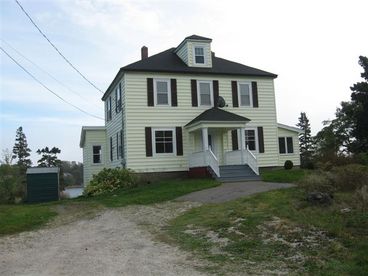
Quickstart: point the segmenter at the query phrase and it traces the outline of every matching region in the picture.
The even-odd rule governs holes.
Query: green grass
[[[45,224],[57,215],[64,216],[60,221],[68,221],[67,215],[75,219],[81,218],[84,216],[89,216],[92,208],[94,210],[100,206],[109,207],[120,207],[135,204],[149,204],[161,202],[174,199],[180,196],[191,192],[216,186],[221,184],[213,180],[207,179],[189,179],[187,180],[168,180],[131,189],[117,191],[111,194],[104,195],[91,198],[81,198],[64,200],[57,202],[53,202],[41,204],[0,205],[0,235],[12,234],[35,229]],[[75,213],[74,215],[69,213]]]
[[[167,231],[173,242],[179,244],[183,249],[195,252],[195,256],[211,261],[214,265],[211,271],[220,274],[233,269],[237,272],[244,270],[251,274],[263,274],[265,269],[276,271],[282,270],[292,274],[331,275],[367,275],[368,269],[368,213],[353,209],[348,213],[341,213],[341,209],[349,205],[351,194],[336,194],[334,204],[328,207],[312,206],[303,201],[303,193],[297,188],[267,192],[227,203],[206,205],[191,210],[171,221]],[[221,246],[206,236],[209,231],[213,231],[221,238],[226,238],[230,241],[227,245]],[[292,260],[298,254],[303,256],[302,261]],[[284,243],[303,242],[296,247]],[[188,229],[196,230],[196,234],[189,233]],[[213,253],[216,247],[221,249],[217,253]],[[273,239],[275,235],[283,240]],[[238,233],[229,230],[235,228]]]
[[[294,183],[300,180],[306,175],[310,172],[308,170],[298,169],[284,170],[286,169],[276,169],[278,170],[273,170],[265,171],[261,173],[262,180],[266,182],[289,183]]]
[[[50,206],[42,204],[38,205],[0,205],[0,235],[12,234],[23,231],[28,230],[32,230],[37,228],[46,223],[58,213],[51,210]]]
[[[79,200],[83,200],[99,202],[107,207],[120,207],[128,205],[137,204],[143,205],[157,203],[174,199],[185,194],[204,189],[214,187],[221,184],[211,179],[187,179],[185,180],[167,180],[156,183],[125,190],[124,189],[110,194],[98,196],[91,198],[84,198]]]

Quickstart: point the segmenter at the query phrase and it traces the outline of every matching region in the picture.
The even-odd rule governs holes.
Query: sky
[[[154,1],[126,0],[56,0],[50,1],[18,0],[36,23],[56,46],[75,66],[84,75],[103,91],[107,89],[120,67],[140,59],[140,47],[147,46],[151,55],[176,46],[187,36],[194,34],[212,38],[212,50],[218,56],[277,74],[275,85],[278,122],[294,126],[297,122],[301,111],[305,112],[310,120],[313,135],[322,128],[322,121],[334,118],[334,114],[341,101],[350,100],[350,86],[360,80],[361,68],[358,64],[358,56],[368,56],[367,14],[368,0],[333,1],[263,0],[224,1],[202,0],[158,0]],[[0,150],[12,149],[17,127],[22,126],[27,138],[33,162],[37,161],[37,149],[47,146],[61,148],[61,160],[82,161],[82,151],[79,147],[80,133],[82,125],[103,125],[104,121],[85,114],[66,104],[37,83],[8,58],[4,53],[0,51]],[[13,0],[0,0],[0,45],[21,64],[48,87],[67,101],[96,116],[103,117],[102,94],[88,83],[69,66],[45,40]]]

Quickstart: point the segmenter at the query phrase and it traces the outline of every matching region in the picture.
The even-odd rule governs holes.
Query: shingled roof
[[[212,68],[194,67],[188,67],[174,52],[176,48],[172,48],[147,58],[128,65],[120,69],[126,71],[160,72],[175,73],[207,74],[228,75],[256,76],[263,77],[269,77],[276,78],[278,75],[261,70],[224,59],[212,55]]]
[[[197,122],[246,122],[250,121],[250,119],[224,110],[216,107],[212,107],[214,108],[208,109],[199,115],[191,121],[185,126],[187,126],[191,125]]]
[[[194,35],[189,36],[184,39],[202,40],[206,40],[211,41],[213,40],[210,38],[202,37],[204,36],[199,36],[194,34]]]

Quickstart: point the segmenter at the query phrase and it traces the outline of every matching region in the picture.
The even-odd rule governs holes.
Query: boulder
[[[311,192],[307,194],[307,201],[311,203],[316,204],[330,205],[332,202],[333,197],[331,194],[322,192]]]

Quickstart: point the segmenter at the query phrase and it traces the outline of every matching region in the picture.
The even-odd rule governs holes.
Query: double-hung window
[[[166,79],[155,79],[154,82],[154,91],[155,105],[171,106],[169,105],[171,105],[170,80]]]
[[[204,47],[195,46],[194,48],[195,64],[205,64]]]
[[[167,154],[174,153],[175,145],[174,129],[154,129],[153,132],[153,144],[154,152],[157,154]]]
[[[212,82],[210,81],[198,81],[198,92],[199,106],[213,106],[213,91]]]
[[[116,113],[120,112],[122,108],[121,91],[121,83],[119,83],[115,90],[115,105]]]
[[[257,142],[256,133],[255,129],[246,129],[245,132],[245,144],[248,149],[252,151],[256,151],[257,149]]]
[[[292,137],[279,137],[279,153],[282,154],[290,154],[294,152],[293,149],[293,141]]]
[[[251,83],[245,82],[238,82],[238,92],[239,102],[240,106],[252,106],[252,98],[251,87]]]
[[[107,121],[110,121],[112,119],[111,104],[111,96],[109,97],[108,98],[106,102],[106,115]]]
[[[102,157],[102,153],[101,146],[99,145],[95,145],[97,146],[93,146],[93,164],[100,164],[101,162]]]

